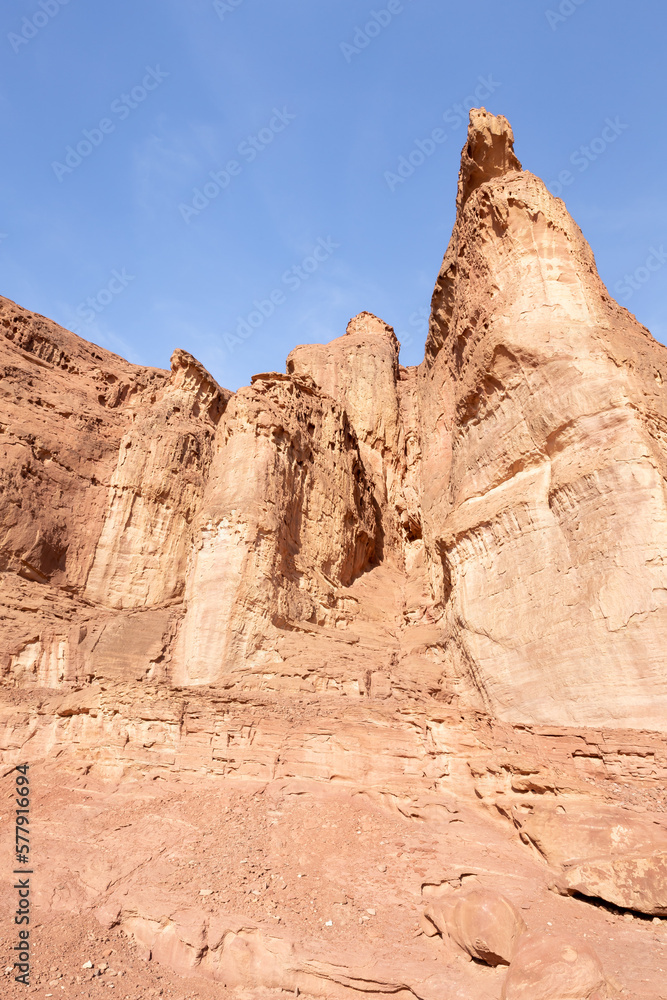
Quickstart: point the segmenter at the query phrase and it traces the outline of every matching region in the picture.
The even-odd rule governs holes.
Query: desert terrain
[[[0,299],[0,684],[2,997],[234,998],[395,996],[423,1000],[661,1000],[667,989],[667,349],[611,297],[598,275],[592,251],[563,203],[518,161],[508,121],[473,109],[458,182],[456,222],[435,286],[423,363],[404,368],[392,326],[363,312],[331,343],[294,346],[283,372],[260,373],[235,393],[223,388],[186,349],[173,352],[170,371],[134,365],[6,299]],[[29,982],[17,982],[17,881],[30,866]],[[16,854],[16,773],[29,780],[29,853]]]

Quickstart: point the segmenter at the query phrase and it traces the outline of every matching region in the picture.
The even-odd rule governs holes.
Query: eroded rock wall
[[[174,352],[171,373],[134,366],[0,299],[0,677],[0,762],[9,783],[15,763],[30,761],[40,866],[33,906],[40,927],[35,988],[58,988],[58,967],[89,974],[88,987],[107,993],[122,953],[131,952],[125,991],[168,992],[169,973],[198,977],[197,990],[299,989],[304,996],[532,997],[651,998],[659,995],[667,954],[665,675],[665,351],[603,289],[589,247],[564,208],[516,159],[507,121],[473,111],[458,187],[456,225],[436,287],[425,361],[417,368],[402,368],[392,327],[366,312],[354,317],[344,337],[291,352],[287,374],[267,373],[230,395],[185,351]],[[11,913],[16,886],[0,876],[0,895]],[[8,855],[15,835],[9,824],[0,830]]]
[[[482,112],[472,112],[469,140],[464,150],[455,229],[436,285],[425,360],[420,370],[424,483],[423,516],[434,590],[439,593],[458,655],[467,663],[491,710],[512,721],[589,725],[665,726],[667,703],[663,650],[667,641],[667,448],[666,349],[610,298],[598,275],[591,250],[563,204],[534,176],[519,167],[508,122]]]
[[[200,506],[212,456],[215,431],[231,393],[220,388],[200,364],[186,352],[177,350],[172,357],[171,377],[161,391],[141,400],[131,413],[131,422],[120,443],[116,467],[112,474],[103,525],[84,589],[84,597],[92,602],[119,609],[157,606],[182,595],[191,540],[190,525]]]
[[[80,592],[94,558],[108,492],[122,437],[130,420],[131,409],[140,394],[160,392],[166,380],[166,372],[136,366],[74,335],[41,316],[35,315],[6,299],[0,298],[1,443],[0,570],[72,592]]]
[[[397,655],[400,629],[419,620],[434,634],[401,661],[412,677],[427,654],[442,672],[441,689],[510,722],[666,728],[667,702],[663,658],[667,637],[667,356],[665,348],[610,298],[597,273],[591,250],[564,205],[516,159],[509,123],[482,110],[473,112],[459,176],[456,225],[435,288],[424,362],[417,368],[401,367],[393,328],[367,312],[352,319],[345,334],[325,345],[298,346],[288,357],[286,375],[264,374],[234,395],[222,390],[194,358],[177,350],[169,373],[130,364],[3,300],[3,502],[0,514],[4,605],[2,668],[14,684],[65,684],[103,676],[145,678],[186,685],[220,683],[229,673],[301,657],[298,638],[317,628],[375,628],[373,616],[363,623],[351,584],[381,562],[403,576],[388,600],[405,606],[384,640],[387,658]]]
[[[401,554],[405,528],[403,486],[405,471],[405,433],[399,401],[399,343],[392,328],[372,314],[364,312],[353,318],[348,325],[346,334],[324,345],[298,346],[287,358],[287,371],[296,374],[307,374],[343,407],[355,432],[362,461],[371,479],[376,507],[381,516],[380,558],[394,559]]]
[[[172,676],[177,683],[211,683],[256,658],[274,660],[277,629],[288,627],[291,620],[317,621],[319,606],[331,604],[336,587],[349,585],[375,558],[379,523],[371,489],[348,418],[339,405],[309,378],[272,373],[254,377],[252,386],[240,390],[230,404],[218,434],[209,483],[200,509],[185,595],[187,609],[174,652]]]

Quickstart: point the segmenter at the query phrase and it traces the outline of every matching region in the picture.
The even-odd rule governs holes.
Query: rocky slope
[[[184,351],[175,351],[170,372],[137,367],[0,298],[0,584],[1,758],[8,788],[14,763],[29,760],[36,791],[35,863],[40,869],[35,972],[47,983],[46,954],[64,954],[50,969],[74,995],[104,996],[112,972],[125,972],[134,995],[184,995],[183,977],[196,976],[197,996],[259,996],[286,989],[319,996],[395,993],[416,996],[562,1000],[665,996],[667,899],[667,686],[662,656],[667,644],[667,350],[607,295],[586,242],[562,203],[517,161],[508,122],[473,110],[459,178],[456,225],[436,283],[424,363],[405,369],[392,327],[364,312],[331,344],[296,347],[282,373],[264,373],[232,395]],[[100,976],[66,961],[108,951]]]

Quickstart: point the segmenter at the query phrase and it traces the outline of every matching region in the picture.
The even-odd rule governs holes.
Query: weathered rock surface
[[[245,666],[255,653],[265,660],[277,660],[273,626],[283,626],[295,620],[315,622],[334,600],[336,588],[350,584],[375,558],[377,522],[370,486],[345,411],[309,379],[273,374],[254,377],[253,386],[239,391],[231,401],[210,472],[208,486],[199,513],[185,596],[187,609],[175,649],[172,676],[176,683],[211,683],[236,666]]]
[[[510,720],[553,724],[646,726],[664,730],[667,713],[663,653],[667,637],[667,566],[665,559],[667,448],[667,350],[610,298],[597,273],[592,252],[562,203],[534,175],[521,170],[512,153],[512,132],[505,120],[473,111],[459,189],[459,214],[436,286],[425,362],[420,370],[424,532],[434,586],[445,607],[455,655],[470,668],[491,710]]]
[[[592,810],[589,798],[572,795],[564,799],[516,805],[512,811],[512,817],[525,843],[532,843],[551,865],[560,865],[587,858],[654,852],[667,843],[667,818],[640,814],[629,808],[620,809],[617,805],[600,803]]]
[[[2,417],[2,505],[0,509],[0,563],[3,571],[69,591],[82,589],[94,558],[111,479],[118,460],[121,442],[139,397],[161,394],[168,383],[168,373],[135,366],[4,299],[0,299],[0,346]]]
[[[496,892],[478,889],[469,892],[445,905],[430,904],[425,911],[425,915],[443,935],[447,935],[470,956],[491,966],[509,965],[516,950],[521,936],[526,930],[526,924],[517,909],[506,897]]]
[[[502,991],[501,1000],[604,1000],[614,994],[610,992],[599,958],[591,947],[571,936],[536,933],[524,937],[510,966]]]
[[[362,460],[370,475],[377,507],[383,513],[381,545],[388,558],[402,554],[404,540],[419,532],[418,504],[413,496],[411,505],[405,496],[404,481],[406,477],[406,436],[412,428],[404,419],[399,392],[399,343],[392,328],[371,314],[363,313],[350,321],[345,335],[325,345],[309,345],[296,348],[287,359],[287,372],[308,375],[331,397],[340,401],[349,419],[357,439]]]
[[[190,524],[201,506],[204,486],[212,459],[214,432],[231,394],[220,388],[200,364],[186,352],[178,350],[173,354],[171,377],[163,393],[141,400],[131,414],[131,422],[120,443],[116,468],[112,474],[104,521],[82,595],[91,602],[116,608],[136,608],[156,606],[182,596],[191,541]]]
[[[621,907],[650,915],[667,917],[667,850],[650,854],[604,858],[565,867],[565,884],[568,890],[588,897],[599,898]],[[663,844],[667,842],[663,837]]]
[[[562,203],[518,163],[508,122],[476,110],[462,159],[456,225],[435,289],[425,361],[417,370],[400,367],[394,330],[366,312],[352,320],[345,335],[328,344],[299,347],[288,357],[288,375],[261,376],[231,398],[188,354],[176,352],[172,374],[137,368],[8,303],[3,306],[6,419],[3,561],[5,569],[80,598],[99,609],[150,610],[180,602],[165,634],[164,616],[149,626],[149,645],[160,646],[165,675],[183,684],[209,682],[253,659],[276,660],[277,633],[286,621],[324,622],[353,578],[381,560],[402,567],[411,587],[415,561],[426,566],[432,590],[421,611],[440,621],[439,645],[452,686],[467,690],[467,701],[514,722],[664,728],[667,715],[663,660],[667,636],[667,569],[663,547],[667,524],[667,353],[607,293],[596,272],[592,252]],[[62,633],[37,653],[33,635],[11,649],[19,674],[33,661],[72,661]],[[48,389],[34,391],[37,373],[49,372]]]
[[[614,977],[637,999],[665,996],[667,709],[667,439],[667,350],[607,295],[584,237],[561,203],[517,161],[507,121],[473,110],[459,178],[456,225],[435,288],[424,363],[401,367],[395,333],[383,320],[363,312],[331,344],[296,347],[285,373],[265,373],[234,394],[222,389],[189,353],[175,351],[170,372],[134,366],[4,299],[0,301],[0,760],[7,781],[14,763],[29,760],[39,791],[36,842],[43,873],[35,905],[39,921],[78,955],[88,939],[70,937],[93,916],[120,954],[123,931],[140,949],[125,958],[140,991],[165,987],[157,975],[194,976],[202,998],[284,989],[314,996],[492,997],[571,1000],[607,998]],[[12,883],[0,872],[0,895],[11,913]],[[12,831],[3,825],[0,838],[9,857]],[[89,990],[108,995],[100,976]]]

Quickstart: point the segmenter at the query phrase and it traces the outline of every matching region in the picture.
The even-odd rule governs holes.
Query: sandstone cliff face
[[[104,520],[83,592],[84,597],[92,602],[115,608],[133,608],[159,605],[182,595],[191,540],[189,526],[200,505],[212,455],[215,429],[231,394],[219,387],[198,362],[184,351],[176,351],[173,356],[171,377],[162,391],[140,399],[130,414],[130,425],[120,442],[116,467],[111,478]]]
[[[213,434],[230,394],[220,388],[196,360],[182,350],[174,353],[171,373],[136,367],[5,300],[1,300],[3,379],[2,538],[0,552],[4,572],[2,587],[6,612],[2,625],[1,664],[21,684],[57,684],[95,675],[97,669],[117,677],[126,662],[130,676],[149,671],[171,637],[169,615],[164,605],[182,599],[187,561],[191,547],[190,524],[200,504],[212,454]],[[105,615],[109,609],[144,609],[149,612],[143,619]]]
[[[300,990],[305,996],[518,997],[655,1000],[667,967],[666,810],[667,468],[667,351],[605,292],[586,242],[564,207],[518,161],[507,121],[474,110],[459,177],[456,224],[435,288],[424,362],[403,368],[392,327],[363,312],[331,344],[296,347],[284,373],[264,373],[232,395],[185,351],[175,351],[169,372],[134,366],[6,300],[0,300],[0,765],[30,761],[39,797],[43,873],[35,903],[46,941],[65,942],[85,963],[93,915],[136,974],[136,995],[166,984],[122,944],[121,930],[164,970],[195,977],[201,996],[239,996],[228,988]],[[12,886],[0,872],[0,895],[11,913]],[[11,855],[8,825],[0,840]]]
[[[436,286],[425,361],[419,375],[424,449],[424,524],[434,586],[446,608],[449,633],[493,711],[509,719],[584,725],[625,723],[664,728],[667,710],[663,653],[667,639],[667,449],[667,350],[610,298],[598,276],[590,249],[560,200],[553,198],[539,179],[521,169],[512,151],[512,133],[507,121],[474,111],[459,184],[457,223]]]
[[[252,387],[241,389],[231,402],[218,438],[208,486],[199,513],[185,596],[187,610],[174,652],[173,679],[179,683],[210,683],[247,664],[256,653],[260,660],[275,660],[275,632],[293,620],[317,621],[320,606],[330,604],[336,587],[347,585],[375,559],[377,520],[371,489],[345,412],[310,379],[273,373],[254,377]]]
[[[664,727],[667,714],[663,653],[667,640],[667,444],[667,351],[610,298],[598,276],[591,250],[563,205],[517,161],[507,120],[475,110],[462,160],[455,227],[436,285],[425,358],[418,370],[400,367],[394,330],[366,312],[352,320],[345,335],[326,345],[298,346],[287,359],[287,375],[260,376],[234,396],[221,388],[189,354],[175,352],[171,374],[135,367],[6,302],[3,306],[5,419],[2,559],[9,583],[13,573],[104,612],[139,613],[103,626],[115,649],[140,632],[151,656],[144,669],[182,683],[210,683],[250,664],[280,660],[279,638],[292,622],[324,623],[344,588],[375,563],[394,564],[419,591],[424,564],[431,582],[430,618],[439,620],[438,644],[445,670],[469,700],[513,722]],[[39,658],[70,664],[46,671],[64,676],[98,675],[89,655],[57,625],[47,641],[23,634],[11,650],[18,673],[39,675]]]
[[[401,516],[405,510],[402,487],[405,474],[405,433],[399,401],[399,345],[393,329],[371,314],[364,312],[350,321],[345,336],[326,344],[297,347],[287,358],[287,372],[308,375],[344,407],[356,435],[362,461],[371,478],[376,507],[381,514],[382,548],[380,555],[390,559],[401,552],[403,539]]]
[[[35,316],[5,299],[0,299],[0,348],[2,363],[2,491],[0,552],[2,570],[74,592],[82,586],[93,559],[101,525],[101,513],[130,410],[138,395],[161,390],[167,373],[137,367],[104,350],[87,343],[40,316]]]

